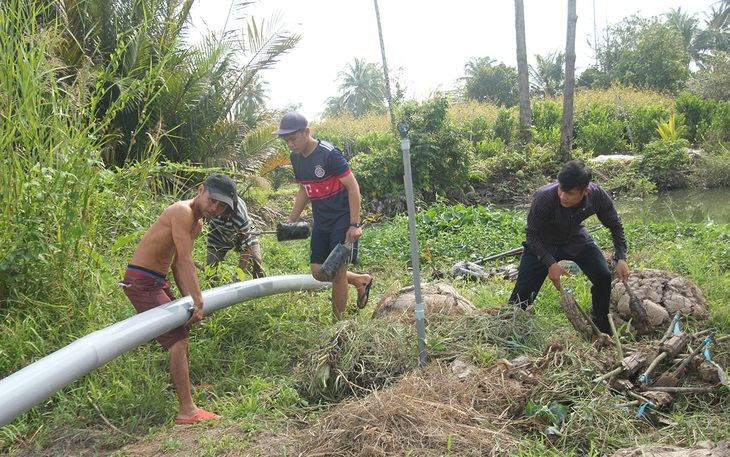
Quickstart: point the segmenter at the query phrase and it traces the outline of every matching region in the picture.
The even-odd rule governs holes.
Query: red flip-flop
[[[371,278],[370,282],[366,285],[363,294],[358,296],[357,301],[357,305],[358,309],[362,309],[365,308],[368,302],[369,295],[371,287],[373,283],[373,279]]]
[[[206,411],[202,409],[198,409],[195,415],[187,419],[176,419],[174,423],[181,424],[192,424],[200,421],[216,419],[220,419],[220,416],[214,413]]]

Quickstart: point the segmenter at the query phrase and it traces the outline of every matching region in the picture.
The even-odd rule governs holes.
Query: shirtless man
[[[193,401],[190,388],[188,354],[188,337],[190,325],[203,320],[203,299],[192,255],[195,238],[201,234],[204,219],[210,219],[219,215],[229,208],[235,212],[237,198],[235,182],[228,176],[215,172],[198,188],[196,196],[192,200],[179,201],[166,208],[142,238],[126,270],[123,281],[120,285],[138,313],[166,304],[175,299],[167,273],[171,269],[176,285],[183,296],[191,296],[193,303],[192,316],[184,325],[157,337],[156,341],[169,351],[169,368],[178,399],[179,409],[175,422],[186,424],[203,420],[220,418],[215,414],[198,408]]]

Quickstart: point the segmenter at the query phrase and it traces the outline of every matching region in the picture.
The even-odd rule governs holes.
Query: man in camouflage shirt
[[[256,230],[254,225],[248,214],[246,204],[239,196],[235,213],[227,212],[212,219],[208,222],[209,228],[207,239],[207,253],[206,264],[215,268],[225,257],[228,252],[233,249],[240,254],[238,267],[244,272],[250,261],[252,265],[252,277],[257,278],[266,276],[262,264],[262,257],[260,245],[257,236],[253,234]]]

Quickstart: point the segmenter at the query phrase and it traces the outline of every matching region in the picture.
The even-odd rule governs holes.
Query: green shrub
[[[468,136],[470,142],[474,147],[476,149],[479,143],[489,139],[492,127],[488,119],[483,116],[477,116],[468,126],[466,133]]]
[[[518,132],[518,122],[512,110],[501,108],[499,111],[493,127],[495,137],[501,139],[507,145],[511,144]]]
[[[527,198],[534,189],[554,179],[561,166],[561,160],[557,152],[557,148],[553,148],[530,143],[518,149],[508,148],[496,155],[479,161],[473,168],[482,171],[476,175],[480,180],[471,182],[472,186],[476,188],[486,189],[492,201],[507,201]],[[485,183],[483,177],[488,177]]]
[[[601,162],[591,161],[589,164],[593,172],[593,179],[603,187],[613,192],[622,194],[626,196],[644,198],[656,192],[656,186],[653,181],[646,177],[641,175],[631,161],[621,160],[606,160]]]
[[[506,145],[503,139],[499,138],[488,138],[476,145],[476,153],[477,157],[484,158],[492,157],[499,154],[504,152],[506,149]]]
[[[616,117],[615,111],[611,107],[594,102],[588,108],[582,117],[576,119],[576,130],[574,144],[588,151],[592,151],[593,156],[623,152],[628,148],[624,136],[624,123]]]
[[[357,178],[364,202],[394,198],[399,198],[404,196],[403,180],[404,170],[401,151],[393,147],[385,149],[372,151],[367,154],[359,154],[351,159],[350,164]]]
[[[532,126],[534,130],[533,137],[534,142],[541,144],[559,144],[561,132],[562,108],[559,104],[552,100],[543,100],[534,102],[532,110]]]
[[[706,100],[698,95],[694,95],[688,92],[681,92],[675,101],[675,108],[677,113],[683,117],[683,123],[686,127],[685,136],[691,144],[697,144],[701,139],[711,122],[712,114],[715,109],[715,102],[711,100]]]
[[[661,190],[665,189],[686,187],[687,183],[687,176],[689,171],[690,159],[686,151],[688,141],[684,139],[672,141],[657,140],[650,143],[644,149],[642,160],[633,162],[636,170],[643,176],[649,179],[656,184],[657,188]]]
[[[716,108],[713,115],[709,128],[705,133],[704,142],[705,147],[710,150],[716,150],[720,147],[726,147],[730,141],[730,101],[726,101],[722,102],[717,102]]]
[[[718,153],[703,155],[693,162],[692,167],[692,173],[690,177],[690,182],[694,187],[713,188],[730,187],[730,152],[725,150]]]
[[[633,111],[628,120],[627,131],[630,142],[635,150],[641,152],[645,145],[658,138],[657,129],[657,122],[664,121],[671,115],[670,110],[660,104],[650,104],[642,106]]]
[[[441,98],[419,104],[414,102],[406,104],[403,108],[403,117],[409,130],[411,172],[415,197],[427,201],[433,201],[439,193],[452,195],[463,191],[468,183],[468,173],[471,154],[468,143],[458,135],[455,127],[447,119],[448,100]],[[358,154],[350,161],[357,177],[365,203],[372,203],[376,200],[402,200],[405,196],[403,185],[404,168],[401,146],[393,141],[387,141],[382,134],[376,137],[370,145],[371,151],[366,154]],[[397,206],[389,209],[396,210]]]
[[[418,189],[425,201],[432,201],[436,191],[450,193],[463,190],[466,185],[471,155],[467,142],[459,136],[456,129],[447,117],[449,102],[444,98],[437,98],[421,104],[409,103],[403,106],[403,117],[409,128],[410,150],[414,190]]]

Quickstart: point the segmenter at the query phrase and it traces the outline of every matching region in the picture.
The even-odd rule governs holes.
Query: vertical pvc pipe
[[[119,356],[143,344],[168,331],[183,325],[191,317],[192,299],[188,296],[139,314],[83,337],[5,378],[0,381],[0,428],[79,378]],[[204,316],[220,309],[248,300],[275,294],[303,290],[316,290],[326,288],[331,284],[317,281],[310,275],[289,275],[260,278],[231,284],[204,291]]]
[[[427,362],[427,357],[425,343],[426,338],[425,331],[425,314],[422,300],[420,278],[420,272],[418,248],[417,235],[415,221],[415,209],[413,193],[410,157],[410,143],[407,137],[406,125],[404,122],[401,127],[401,139],[404,167],[404,175],[408,214],[411,251],[411,259],[413,272],[415,296],[415,312],[417,336],[418,340],[419,366],[424,367]]]

